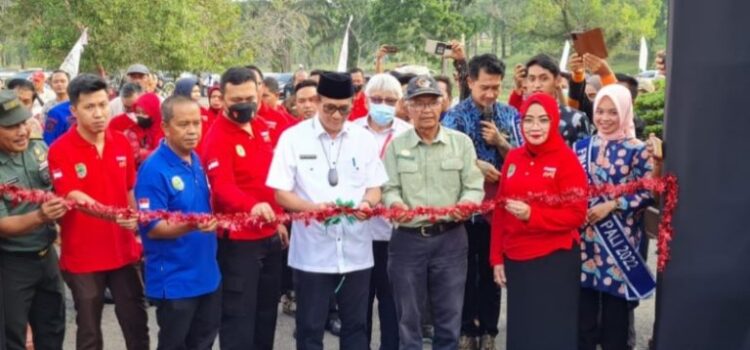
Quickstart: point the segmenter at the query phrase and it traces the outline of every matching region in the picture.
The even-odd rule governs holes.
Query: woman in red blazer
[[[578,228],[586,221],[587,198],[571,203],[552,205],[539,201],[527,201],[528,193],[546,193],[552,196],[574,188],[585,188],[587,184],[585,173],[572,150],[567,147],[559,132],[559,108],[555,99],[547,94],[534,94],[525,101],[521,109],[523,146],[510,151],[505,160],[502,172],[502,181],[498,195],[508,199],[505,204],[494,211],[492,226],[490,262],[494,269],[495,281],[502,287],[507,288],[507,349],[560,350],[576,350],[578,331],[578,302],[580,286],[580,257]]]

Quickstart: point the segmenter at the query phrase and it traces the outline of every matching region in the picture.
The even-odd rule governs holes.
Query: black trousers
[[[282,247],[278,234],[264,239],[251,241],[219,239],[218,259],[222,275],[222,310],[220,334],[220,349],[264,350],[273,348],[277,317],[277,309],[280,296],[282,263]]]
[[[145,298],[139,265],[133,264],[113,270],[88,273],[76,273],[62,272],[63,277],[71,291],[75,305],[77,330],[76,335],[76,346],[78,350],[103,349],[103,336],[101,330],[101,319],[103,306],[104,292],[106,288],[110,289],[115,305],[115,312],[122,331],[127,350],[134,350],[149,349],[149,337]]]
[[[580,323],[579,350],[597,350],[597,344],[601,344],[602,350],[629,350],[628,340],[629,332],[630,308],[628,300],[587,288],[582,288],[580,295]]]
[[[507,279],[507,350],[574,350],[578,348],[578,306],[580,287],[580,273],[581,264],[579,247],[575,243],[571,250],[558,250],[546,256],[525,261],[516,261],[505,258],[505,271]]]
[[[31,326],[34,339],[35,349],[61,349],[63,344],[65,328],[65,312],[64,287],[60,272],[57,254],[54,248],[50,247],[45,256],[32,253],[3,253],[0,257],[0,267],[3,278],[1,285],[5,303],[2,309],[6,322],[2,332],[7,338],[6,348],[16,350],[26,350],[27,323]]]
[[[501,290],[494,281],[493,268],[489,263],[490,226],[483,216],[476,216],[473,220],[465,223],[468,239],[469,249],[467,275],[463,306],[461,331],[464,335],[475,337],[488,334],[494,336],[498,334],[498,324],[500,315],[501,295]]]
[[[157,322],[159,326],[158,341],[158,350],[211,350],[218,333],[221,320],[221,288],[215,291],[201,296],[179,299],[152,299],[157,308],[156,312]]]
[[[294,289],[293,271],[288,265],[288,258],[289,248],[283,250],[282,257],[282,276],[281,289],[282,293],[287,293],[293,291]],[[291,225],[287,225],[287,230],[289,234],[289,238],[291,239]]]
[[[367,306],[371,269],[367,269],[343,274],[334,274],[316,273],[294,270],[297,304],[296,323],[297,335],[296,340],[297,350],[322,350],[325,324],[329,310],[331,294],[335,292],[342,324],[339,350],[361,350],[369,347],[366,331],[367,321]]]
[[[388,260],[388,241],[373,241],[374,266],[372,271],[370,283],[370,291],[368,303],[367,325],[368,343],[372,340],[372,325],[373,305],[376,295],[378,300],[378,309],[381,333],[380,342],[380,350],[398,350],[399,345],[398,332],[398,321],[392,288],[388,276],[387,268]]]

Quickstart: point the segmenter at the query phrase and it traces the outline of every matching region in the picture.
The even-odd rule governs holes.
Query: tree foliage
[[[84,54],[82,64],[88,70],[100,65],[110,69],[122,68],[135,62],[141,62],[150,66],[170,71],[207,69],[228,65],[237,57],[251,57],[252,50],[242,45],[241,32],[237,26],[239,19],[239,8],[227,0],[117,0],[95,1],[45,0],[25,0],[15,2],[8,10],[8,17],[3,21],[15,23],[12,34],[25,42],[33,56],[46,66],[56,66],[62,61],[85,27],[89,28],[89,43]]]

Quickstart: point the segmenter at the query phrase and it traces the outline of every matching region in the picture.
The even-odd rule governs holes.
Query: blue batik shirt
[[[195,230],[177,238],[165,239],[154,239],[147,236],[160,220],[155,220],[140,226],[145,258],[145,295],[153,299],[174,299],[189,298],[207,294],[217,290],[220,282],[220,273],[217,260],[217,239],[215,233],[206,233]],[[135,188],[135,195],[140,210],[164,210],[172,212],[193,213],[211,213],[210,194],[208,182],[198,156],[193,152],[189,163],[183,160],[162,141],[159,147],[144,161],[139,170]]]
[[[484,140],[481,133],[482,129],[481,123],[482,117],[482,112],[476,105],[470,96],[459,103],[448,111],[442,120],[442,125],[449,128],[454,129],[463,133],[470,137],[475,147],[478,159],[485,161],[493,165],[498,169],[502,168],[503,159],[496,146],[488,145]],[[503,133],[510,136],[508,140],[512,148],[520,146],[522,142],[522,137],[520,133],[520,117],[518,111],[512,107],[498,102],[494,104],[493,120],[498,129]]]

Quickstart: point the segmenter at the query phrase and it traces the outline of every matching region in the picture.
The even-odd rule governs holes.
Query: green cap
[[[0,93],[0,126],[12,126],[28,120],[31,116],[30,111],[24,106],[21,103],[14,91],[10,90],[2,90]]]

